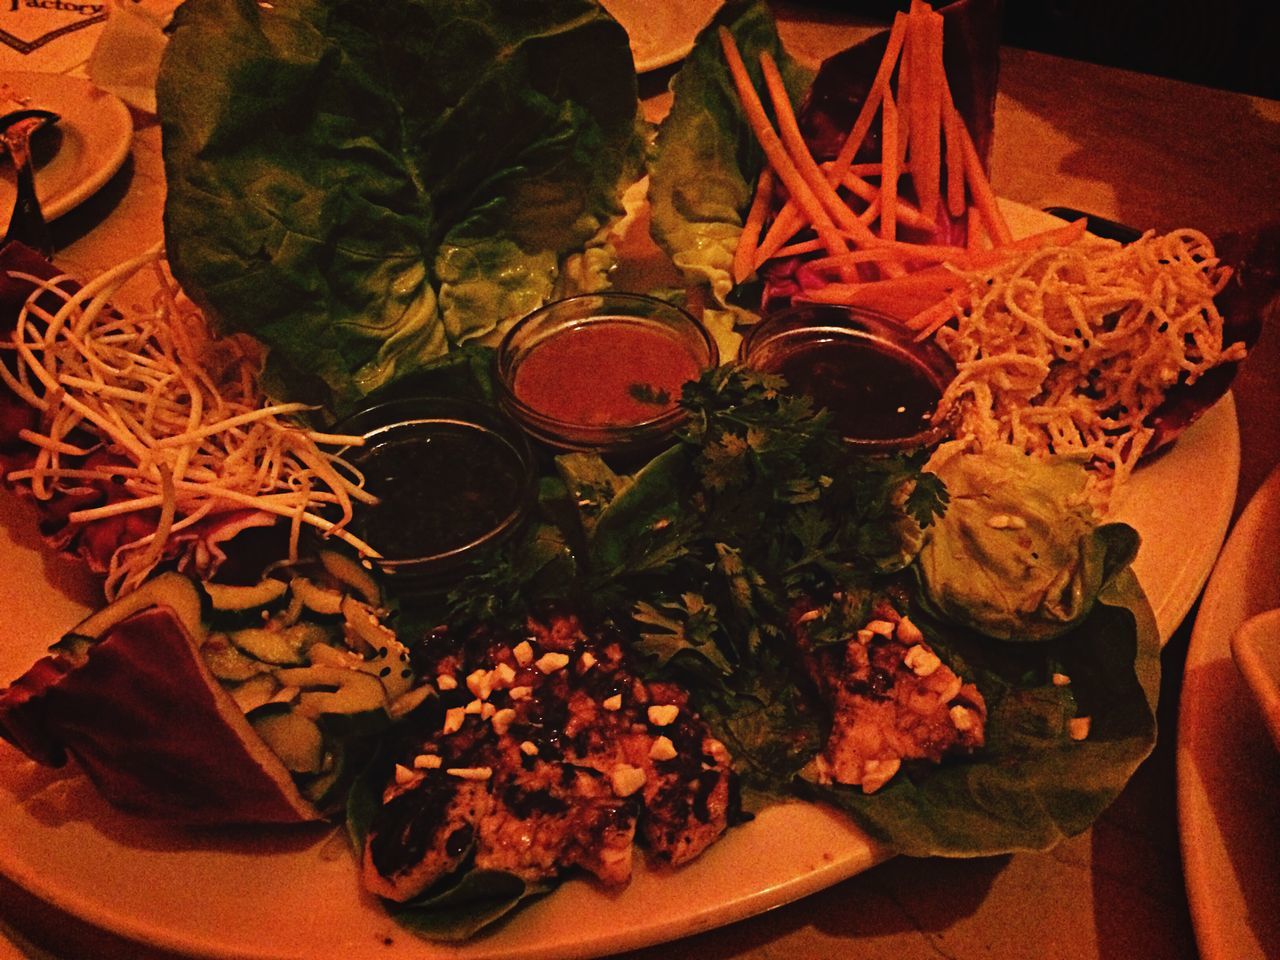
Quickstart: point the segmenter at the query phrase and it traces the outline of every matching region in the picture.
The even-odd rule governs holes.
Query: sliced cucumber
[[[324,568],[335,580],[349,588],[369,605],[376,607],[382,604],[382,592],[377,582],[369,571],[360,562],[346,554],[330,550],[320,551],[319,558]]]
[[[367,711],[381,711],[385,716],[386,698],[384,687],[377,678],[361,671],[321,664],[307,667],[288,668],[276,671],[276,678],[283,684],[302,688],[298,707],[306,716],[317,717],[326,714],[355,714]]]
[[[268,665],[257,659],[248,656],[233,644],[224,633],[211,633],[200,649],[201,656],[212,674],[222,681],[241,682],[270,669]]]
[[[238,684],[227,687],[227,691],[240,709],[242,713],[247,714],[269,702],[281,687],[270,672],[256,675]]]
[[[330,633],[322,626],[305,622],[301,622],[279,629],[252,627],[229,632],[228,638],[243,653],[262,662],[278,666],[300,666],[308,662],[307,651],[314,644],[329,639]]]
[[[210,621],[214,628],[234,629],[261,625],[270,615],[284,606],[288,600],[288,585],[281,580],[266,579],[250,586],[205,583],[204,588],[211,605]]]
[[[384,686],[388,699],[395,700],[414,686],[415,676],[409,664],[409,649],[400,641],[394,631],[381,622],[374,609],[349,594],[343,598],[342,611],[344,622],[344,633],[350,645],[362,653],[364,659],[359,668],[378,677]]]
[[[322,617],[337,617],[340,612],[343,595],[340,591],[322,587],[303,577],[296,577],[291,581],[290,588],[294,596],[300,600],[306,610]]]
[[[87,656],[89,648],[96,642],[96,638],[73,632],[66,634],[52,645],[49,649],[50,653],[62,656],[66,659],[76,663],[82,663]]]
[[[303,774],[317,774],[323,769],[325,744],[324,737],[315,721],[286,706],[272,704],[256,709],[248,718],[250,723],[258,734],[291,772]]]
[[[166,572],[160,574],[83,620],[70,633],[95,640],[99,638],[111,628],[139,611],[156,606],[170,607],[198,646],[206,637],[205,616],[207,599],[202,589],[188,577],[175,572]]]

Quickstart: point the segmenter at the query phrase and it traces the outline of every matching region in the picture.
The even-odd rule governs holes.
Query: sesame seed
[[[526,740],[526,741],[521,742],[519,749],[527,756],[536,756],[539,751],[537,745],[531,741]]]
[[[432,754],[420,754],[414,758],[413,765],[415,769],[438,769],[442,764],[442,757]]]

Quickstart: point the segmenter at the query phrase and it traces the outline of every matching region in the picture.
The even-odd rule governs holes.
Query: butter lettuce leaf
[[[651,235],[691,284],[708,286],[716,302],[725,307],[733,285],[732,260],[757,177],[764,161],[762,153],[745,118],[722,52],[717,30],[723,25],[733,34],[758,90],[764,89],[758,64],[760,52],[769,52],[778,63],[794,103],[807,88],[813,76],[784,53],[766,3],[728,3],[701,34],[672,83],[673,106],[659,128],[650,166]]]
[[[928,531],[917,565],[925,602],[941,616],[973,628],[995,639],[1011,641],[1039,641],[1055,637],[1084,621],[1103,586],[1132,560],[1138,548],[1138,533],[1124,523],[1098,524],[1087,494],[1087,472],[1079,460],[1064,457],[1036,460],[1010,447],[996,446],[980,454],[966,452],[958,441],[940,447],[929,466],[945,482],[951,500],[946,515]]]
[[[970,758],[949,758],[944,764],[908,763],[887,787],[869,797],[855,788],[809,784],[807,794],[846,810],[874,837],[906,855],[967,857],[1046,849],[1087,829],[1120,792],[1156,743],[1155,709],[1159,691],[1160,645],[1153,614],[1131,570],[1126,569],[1110,581],[1083,622],[1061,638],[1036,645],[1001,644],[959,627],[932,621],[921,611],[913,616],[941,657],[976,682],[988,705],[987,744]],[[1071,737],[1069,720],[1088,717],[1088,735],[1081,740]],[[1070,679],[1068,684],[1054,683],[1054,674]]]
[[[463,342],[494,339],[514,320],[560,290],[563,259],[590,246],[601,256],[600,234],[622,213],[621,192],[641,175],[645,138],[626,32],[592,0],[513,4],[490,0],[307,0],[271,5],[245,0],[189,0],[176,13],[157,88],[168,190],[164,229],[172,269],[186,291],[226,328],[250,332],[270,346],[270,382],[292,396],[328,403],[337,413]]]

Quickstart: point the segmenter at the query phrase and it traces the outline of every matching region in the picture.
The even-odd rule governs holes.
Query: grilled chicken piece
[[[972,752],[985,742],[986,703],[976,686],[961,679],[930,649],[919,629],[887,604],[880,604],[871,620],[846,643],[813,649],[804,634],[805,611],[793,614],[793,629],[810,675],[831,711],[831,727],[816,766],[822,781],[858,785],[869,795],[882,787],[897,773],[903,760],[924,759],[937,763],[947,754]]]
[[[362,868],[367,888],[384,898],[408,901],[466,864],[510,872],[528,881],[552,878],[573,867],[585,869],[610,887],[629,881],[637,830],[657,857],[678,864],[694,858],[725,830],[732,805],[731,757],[688,706],[686,693],[672,684],[646,684],[630,672],[618,640],[587,637],[575,618],[560,616],[528,624],[528,636],[515,641],[476,635],[460,645],[441,635],[429,639],[417,667],[437,679],[442,709],[431,730],[418,732],[404,747],[366,841]]]

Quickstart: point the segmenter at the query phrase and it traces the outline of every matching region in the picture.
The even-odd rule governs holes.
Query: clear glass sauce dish
[[[951,433],[950,423],[934,421],[938,403],[956,371],[948,356],[934,344],[914,342],[911,332],[889,317],[856,308],[803,303],[762,320],[745,335],[739,355],[743,363],[758,370],[783,376],[792,390],[810,396],[817,406],[830,410],[833,424],[851,446],[870,452],[931,448]]]
[[[576,296],[551,303],[523,318],[507,333],[497,351],[497,375],[501,405],[532,437],[556,449],[610,453],[631,452],[660,443],[685,417],[678,404],[683,384],[718,364],[716,342],[695,318],[674,304],[639,294],[607,292]]]
[[[485,550],[505,540],[520,526],[531,506],[536,477],[532,453],[525,435],[496,409],[485,404],[455,398],[417,397],[389,401],[362,411],[335,427],[339,432],[365,437],[364,445],[345,448],[342,457],[363,474],[366,488],[380,499],[376,505],[356,504],[350,528],[382,555],[371,561],[384,573],[405,580],[428,582],[447,580]]]

